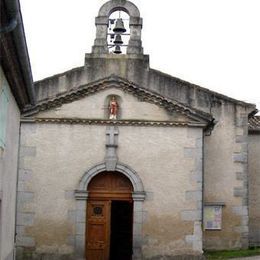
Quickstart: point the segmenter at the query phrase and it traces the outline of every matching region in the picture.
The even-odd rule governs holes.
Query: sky
[[[220,93],[246,102],[255,103],[260,111],[260,0],[131,0],[140,10],[143,21],[142,39],[145,54],[150,54],[150,67],[171,75]],[[34,80],[39,80],[84,65],[84,53],[90,53],[95,37],[95,19],[99,9],[106,1],[102,0],[20,0],[27,42]]]

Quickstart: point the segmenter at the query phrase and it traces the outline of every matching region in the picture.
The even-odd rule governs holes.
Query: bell
[[[126,32],[126,30],[124,26],[123,20],[120,18],[116,20],[116,22],[115,26],[113,30],[115,33],[122,33]]]
[[[120,46],[117,45],[115,48],[114,53],[117,54],[121,54],[122,52]]]
[[[117,34],[114,41],[114,44],[117,45],[123,44],[122,38],[120,34]]]

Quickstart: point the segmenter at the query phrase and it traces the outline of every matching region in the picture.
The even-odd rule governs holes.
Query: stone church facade
[[[46,257],[46,259],[123,259],[145,259],[157,259],[168,256],[173,258],[182,255],[187,255],[192,259],[200,259],[204,249],[224,249],[247,248],[251,240],[255,246],[259,242],[259,197],[256,191],[260,168],[255,156],[259,153],[259,124],[255,123],[252,131],[254,140],[250,143],[253,153],[248,153],[248,128],[249,120],[258,122],[255,105],[236,100],[151,69],[149,65],[149,56],[143,54],[141,38],[142,20],[136,6],[128,1],[111,0],[102,6],[96,19],[97,34],[91,54],[86,54],[84,66],[34,83],[37,103],[25,111],[21,121],[21,131],[18,186],[17,229],[17,257],[21,259]],[[126,54],[120,55],[109,53],[107,45],[107,31],[109,16],[116,10],[122,10],[129,14],[130,37]],[[249,175],[253,181],[255,192],[249,193]],[[253,201],[251,209],[253,216],[250,221],[249,201]],[[254,231],[250,241],[249,229],[250,222]],[[120,234],[116,227],[120,226],[126,233]],[[248,167],[249,160],[253,165]]]

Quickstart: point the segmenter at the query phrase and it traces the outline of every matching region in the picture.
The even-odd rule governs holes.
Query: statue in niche
[[[117,119],[119,106],[115,97],[116,96],[112,96],[112,97],[109,103],[109,119],[113,120]]]

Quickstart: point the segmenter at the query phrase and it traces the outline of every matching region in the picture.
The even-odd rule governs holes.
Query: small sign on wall
[[[205,231],[206,230],[221,230],[222,224],[222,205],[213,205],[211,206],[204,206],[204,223],[203,223]]]

